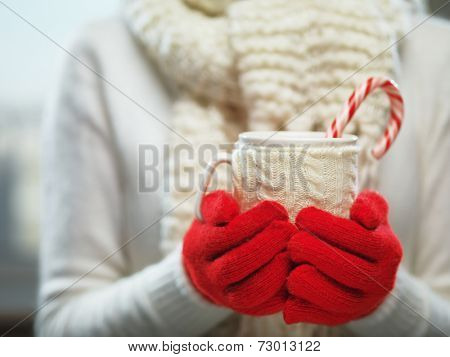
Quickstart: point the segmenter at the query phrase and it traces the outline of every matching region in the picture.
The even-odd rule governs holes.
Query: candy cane
[[[371,152],[375,158],[380,159],[388,150],[397,136],[402,124],[404,113],[403,99],[396,84],[392,79],[370,77],[367,81],[354,91],[346,103],[340,114],[335,118],[327,130],[326,137],[336,138],[341,137],[345,127],[351,120],[361,103],[365,100],[368,95],[378,88],[380,88],[388,95],[390,103],[390,118],[383,135],[377,142]]]

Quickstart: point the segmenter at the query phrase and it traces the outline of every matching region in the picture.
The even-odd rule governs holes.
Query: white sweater
[[[88,27],[68,49],[79,61],[66,55],[59,83],[50,103],[44,126],[43,209],[43,235],[41,251],[41,284],[36,328],[39,335],[204,335],[232,313],[226,309],[217,307],[203,300],[190,284],[183,271],[179,249],[163,258],[160,248],[160,229],[162,184],[156,192],[140,193],[138,185],[138,145],[149,144],[162,149],[170,123],[173,94],[164,84],[152,65],[138,47],[120,20],[110,20]],[[355,335],[450,335],[450,167],[448,163],[450,151],[450,26],[443,22],[431,19],[401,42],[402,72],[398,80],[406,101],[406,120],[398,139],[381,164],[379,191],[390,201],[390,221],[404,248],[404,258],[394,291],[372,315],[347,325]]]

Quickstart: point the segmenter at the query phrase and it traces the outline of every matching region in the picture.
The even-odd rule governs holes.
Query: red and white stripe
[[[388,95],[390,102],[390,117],[383,136],[379,138],[372,151],[375,158],[380,159],[387,151],[397,136],[402,124],[404,113],[404,108],[403,99],[400,93],[397,85],[393,80],[384,78],[370,77],[367,81],[354,91],[347,101],[342,111],[333,121],[327,130],[326,137],[338,138],[341,137],[346,126],[351,120],[361,103],[365,100],[368,95],[378,88],[382,89]]]

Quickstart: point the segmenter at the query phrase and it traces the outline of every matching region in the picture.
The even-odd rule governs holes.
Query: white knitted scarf
[[[397,1],[394,6],[389,0],[364,1],[356,0],[247,0],[243,1],[221,0],[129,0],[126,5],[126,16],[130,27],[142,43],[150,57],[169,81],[179,89],[180,96],[174,105],[174,116],[169,124],[177,134],[169,138],[172,149],[178,144],[186,144],[181,137],[185,138],[196,148],[205,143],[217,144],[235,141],[239,132],[246,130],[276,130],[284,124],[283,130],[306,131],[324,131],[354,88],[368,77],[381,75],[390,77],[394,76],[395,50],[387,48],[401,32],[404,24],[399,22],[398,14],[415,8],[405,1]],[[365,187],[375,185],[377,162],[368,153],[385,126],[387,102],[383,95],[373,95],[368,98],[345,131],[358,136],[361,149],[359,164],[360,172],[360,186]],[[302,324],[286,326],[279,315],[262,318],[236,317],[237,324],[226,323],[223,334],[296,336],[343,334],[344,329]],[[163,248],[168,252],[180,242],[193,217],[193,200],[189,199],[163,220]],[[170,166],[170,182],[181,182],[200,168],[195,156],[183,160],[180,167]],[[179,187],[170,189],[163,206],[169,210],[192,194],[192,188],[184,190]],[[237,327],[240,331],[229,331]]]

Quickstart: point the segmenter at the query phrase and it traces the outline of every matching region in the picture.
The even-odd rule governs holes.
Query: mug
[[[348,217],[351,206],[357,193],[358,185],[358,161],[359,147],[357,143],[357,137],[353,135],[344,135],[339,138],[328,138],[324,132],[280,132],[255,131],[241,133],[230,154],[222,153],[217,159],[210,162],[207,166],[197,198],[195,212],[196,218],[203,222],[201,210],[202,200],[207,191],[212,177],[218,165],[225,163],[231,165],[232,177],[233,195],[240,205],[242,212],[251,208],[261,201],[266,200],[276,201],[285,207],[291,220],[294,221],[297,214],[304,207],[313,206],[342,217]]]

